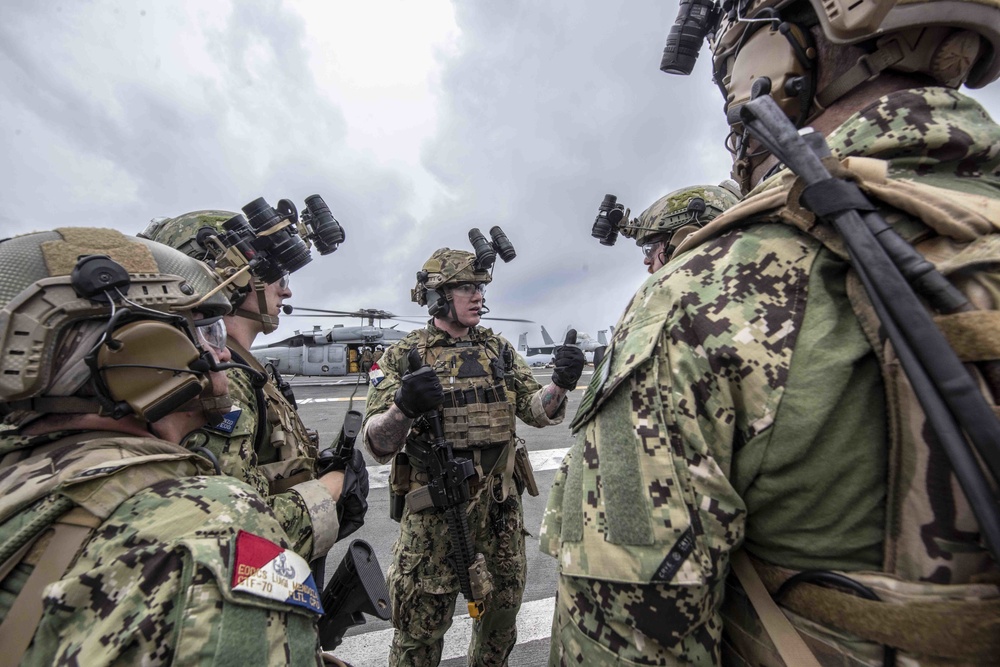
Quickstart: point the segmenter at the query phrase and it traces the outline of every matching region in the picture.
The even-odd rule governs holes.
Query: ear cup
[[[206,374],[189,372],[189,366],[200,357],[199,349],[182,330],[170,324],[153,320],[143,320],[127,324],[115,330],[108,341],[103,344],[97,355],[97,368],[106,391],[115,402],[125,402],[139,418],[147,422],[154,422],[195,398],[207,387],[210,381]]]
[[[727,90],[727,115],[730,125],[739,123],[739,108],[759,94],[770,94],[786,114],[799,125],[809,116],[814,93],[816,71],[815,67],[816,51],[808,32],[797,25],[785,22],[776,28],[762,27],[749,35],[730,66],[725,83]]]
[[[446,318],[448,314],[450,304],[443,294],[436,290],[427,290],[428,311],[430,316],[435,317]]]

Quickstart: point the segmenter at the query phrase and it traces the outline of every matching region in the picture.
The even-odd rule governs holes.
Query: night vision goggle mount
[[[264,198],[259,198],[242,207],[243,212],[222,223],[223,231],[219,232],[209,227],[201,228],[197,238],[199,244],[207,249],[212,258],[211,263],[224,282],[217,289],[233,284],[238,292],[249,292],[251,278],[255,278],[265,284],[277,282],[285,275],[299,270],[311,261],[310,247],[314,244],[321,255],[329,255],[346,239],[344,230],[320,195],[312,195],[305,198],[305,207],[300,216],[295,204],[289,199],[279,200],[277,209],[271,207]]]

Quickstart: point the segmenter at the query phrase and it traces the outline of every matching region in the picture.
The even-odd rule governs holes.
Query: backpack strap
[[[9,572],[45,534],[48,538],[38,561],[0,626],[0,644],[5,648],[0,657],[0,667],[13,667],[19,664],[33,638],[43,612],[43,593],[45,588],[63,576],[95,529],[102,523],[102,519],[80,507],[75,507],[57,519],[50,529],[26,544],[11,558],[0,567]]]

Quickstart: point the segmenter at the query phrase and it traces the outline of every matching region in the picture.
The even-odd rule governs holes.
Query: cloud
[[[624,5],[597,1],[478,3],[392,0],[350,4],[295,1],[120,3],[109,0],[58,5],[15,0],[6,2],[0,27],[1,149],[8,158],[0,169],[5,205],[0,212],[0,236],[62,225],[108,225],[134,234],[152,217],[208,208],[235,209],[262,195],[272,203],[321,193],[347,231],[347,242],[331,257],[319,257],[292,278],[295,305],[335,309],[380,308],[418,317],[422,310],[408,300],[415,273],[434,249],[445,246],[469,249],[467,230],[501,225],[519,253],[511,264],[498,264],[488,300],[495,316],[532,318],[554,333],[571,324],[592,334],[614,323],[645,274],[638,249],[627,238],[608,249],[588,235],[602,195],[613,192],[636,215],[662,195],[683,185],[720,182],[729,173],[721,95],[711,82],[706,53],[691,77],[671,77],[657,70],[676,4],[636,0]],[[974,94],[996,116],[1000,98],[995,86]],[[287,319],[277,335],[330,320]],[[526,329],[537,342],[538,326],[498,325],[511,339]]]

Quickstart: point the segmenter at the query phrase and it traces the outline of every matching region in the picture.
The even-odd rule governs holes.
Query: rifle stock
[[[373,549],[367,542],[359,539],[352,542],[321,597],[324,613],[319,622],[320,643],[324,650],[331,651],[341,643],[348,628],[365,623],[364,613],[387,621],[390,616],[389,598],[385,579]]]

